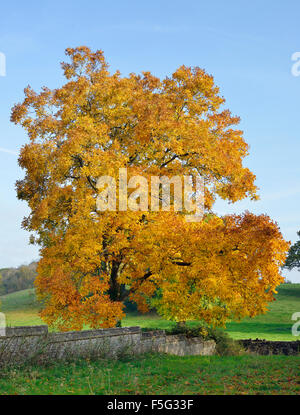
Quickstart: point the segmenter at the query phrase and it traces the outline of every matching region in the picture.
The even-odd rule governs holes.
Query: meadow
[[[153,354],[115,360],[80,360],[69,363],[54,363],[49,366],[31,366],[2,370],[0,374],[0,394],[43,395],[59,394],[68,395],[113,395],[126,394],[130,395],[147,394],[160,395],[213,394],[224,395],[236,394],[259,395],[271,394],[300,395],[299,368],[299,356],[194,356],[182,357],[166,355]]]
[[[246,318],[239,322],[231,322],[227,324],[226,330],[232,339],[238,339],[257,338],[269,340],[296,340],[300,338],[292,335],[291,330],[292,324],[294,323],[291,319],[292,314],[296,312],[300,312],[300,284],[282,284],[278,289],[278,294],[276,294],[276,300],[270,303],[268,313],[252,318]],[[13,293],[0,297],[0,311],[5,313],[7,326],[23,326],[44,324],[38,315],[39,305],[35,298],[34,288]],[[128,312],[126,317],[122,322],[122,326],[139,326],[147,328],[158,328],[162,329],[172,327],[172,322],[165,320],[153,313],[149,313],[142,315],[135,312]],[[191,322],[190,325],[196,325],[198,322]]]
[[[0,373],[0,395],[12,394],[25,395],[49,395],[53,394],[74,395],[115,395],[122,394],[135,395],[142,394],[167,395],[205,394],[288,395],[300,395],[299,366],[299,356],[259,356],[245,353],[237,356],[188,356],[184,357],[156,354],[147,354],[133,357],[123,356],[117,360],[107,359],[90,360],[84,359],[68,362],[53,362],[45,366],[38,366],[32,363],[19,367],[4,368]],[[284,284],[279,287],[275,302],[270,304],[269,311],[265,314],[252,319],[244,319],[240,323],[232,322],[227,325],[226,331],[233,339],[250,338],[262,338],[272,340],[298,340],[291,333],[291,315],[300,310],[300,284]],[[38,315],[39,306],[33,288],[1,296],[1,311],[5,313],[8,325],[12,326],[44,324]],[[130,312],[122,322],[123,327],[138,325],[145,328],[171,328],[172,323],[161,318],[153,313],[142,315]],[[191,322],[190,326],[198,323]]]

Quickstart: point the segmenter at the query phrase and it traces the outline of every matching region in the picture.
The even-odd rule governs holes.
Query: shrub
[[[214,340],[215,340],[216,344],[216,350],[218,355],[223,356],[228,356],[241,355],[245,353],[245,351],[241,343],[240,342],[229,337],[227,333],[220,329],[210,329],[209,337]]]

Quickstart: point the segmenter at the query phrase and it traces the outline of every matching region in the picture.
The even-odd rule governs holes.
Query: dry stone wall
[[[198,338],[192,339],[177,335],[166,335],[165,330],[158,330],[146,332],[142,332],[140,327],[130,327],[92,330],[77,331],[62,333],[49,333],[47,326],[31,326],[29,327],[21,327],[7,328],[5,335],[0,337],[0,364],[15,363],[19,363],[32,360],[38,361],[70,359],[82,357],[106,357],[115,358],[121,355],[128,354],[137,354],[149,352],[154,352],[167,353],[181,356],[188,355],[211,355],[215,353],[215,341],[204,341]]]
[[[262,355],[300,355],[300,341],[270,341],[259,339],[254,340],[250,339],[245,340],[240,341],[244,348],[250,352]]]

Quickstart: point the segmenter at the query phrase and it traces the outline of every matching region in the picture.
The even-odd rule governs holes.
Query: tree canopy
[[[25,171],[25,177],[17,182],[17,196],[28,203],[31,213],[23,220],[23,228],[35,233],[30,239],[42,247],[36,282],[37,292],[44,305],[42,319],[61,330],[80,329],[86,324],[95,327],[112,327],[124,316],[124,299],[134,301],[143,313],[153,306],[165,317],[177,321],[201,318],[212,325],[222,325],[229,319],[255,315],[264,311],[276,288],[283,280],[279,268],[284,262],[288,245],[284,240],[277,225],[266,215],[255,216],[251,213],[218,217],[212,210],[217,196],[232,203],[247,197],[258,199],[254,174],[242,163],[249,150],[238,127],[239,119],[223,107],[225,101],[211,76],[202,69],[182,66],[163,81],[148,72],[121,76],[120,72],[110,73],[102,51],[93,52],[86,47],[65,50],[71,61],[62,64],[66,83],[57,89],[43,88],[39,94],[27,86],[24,101],[13,108],[12,121],[26,129],[30,140],[21,150],[19,164]],[[157,177],[179,175],[202,176],[204,183],[204,216],[202,222],[187,222],[183,211],[98,211],[96,204],[98,193],[97,178],[108,175],[118,180],[119,169],[126,167],[130,176]]]
[[[290,270],[297,268],[300,272],[300,240],[298,240],[290,247],[286,260],[284,267]],[[297,234],[300,239],[300,231],[298,231]]]

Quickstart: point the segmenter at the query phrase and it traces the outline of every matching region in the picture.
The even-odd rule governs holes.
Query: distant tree
[[[284,267],[290,270],[297,268],[300,272],[300,240],[298,240],[295,244],[291,246],[289,251],[288,254]],[[299,237],[300,239],[300,231],[298,231],[297,234]]]
[[[16,268],[5,268],[0,270],[0,293],[1,295],[34,287],[34,281],[37,275],[36,268],[38,262],[33,262],[28,265],[22,265]]]

